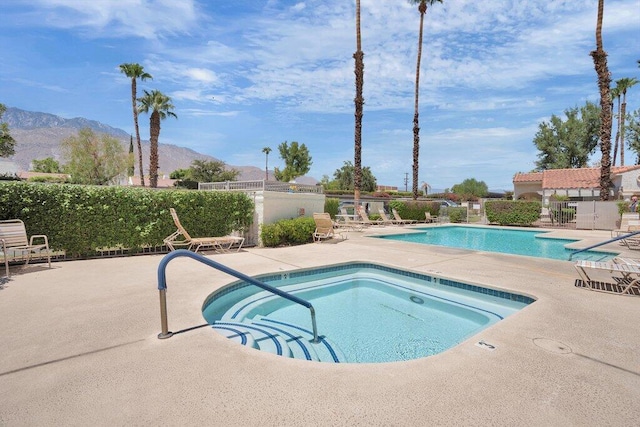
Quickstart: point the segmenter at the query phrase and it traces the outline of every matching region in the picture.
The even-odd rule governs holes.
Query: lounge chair
[[[432,216],[429,211],[425,211],[425,222],[427,223],[431,223],[438,222],[438,216]]]
[[[576,262],[575,267],[581,278],[576,280],[576,286],[594,290],[619,294],[640,295],[640,264],[623,261],[624,259],[618,258],[617,261],[601,262],[581,260]],[[602,281],[596,280],[595,274],[604,273],[611,277],[611,281]],[[590,275],[587,271],[592,271]]]
[[[165,244],[172,251],[176,249],[176,246],[180,247],[184,247],[188,250],[192,250],[196,252],[201,249],[209,248],[216,251],[227,252],[236,244],[238,252],[241,248],[245,238],[242,237],[229,235],[214,237],[206,237],[192,238],[182,225],[174,208],[169,208],[177,229],[176,231],[163,240]]]
[[[397,222],[401,224],[414,224],[418,222],[415,220],[406,220],[401,218],[401,217],[395,208],[393,208],[392,211],[394,217]]]
[[[369,218],[367,213],[364,207],[362,206],[356,206],[356,211],[360,218],[362,223],[367,226],[375,225],[379,225],[381,226],[385,224],[382,221],[378,220],[374,221]]]
[[[379,209],[379,214],[381,217],[381,222],[386,225],[403,225],[401,224],[400,224],[394,219],[389,218],[384,209],[380,208]]]
[[[29,238],[23,221],[18,219],[0,221],[0,254],[4,259],[5,269],[7,278],[10,275],[9,268],[9,261],[20,261],[25,260],[25,265],[29,263],[30,259],[34,257],[46,257],[48,262],[48,267],[51,268],[51,257],[47,235],[33,235]]]
[[[624,222],[624,227],[617,230],[611,230],[611,237],[621,237],[635,231],[640,231],[640,220],[635,220],[631,219]],[[640,249],[640,238],[637,234],[633,236],[629,237],[619,240],[620,244],[625,246],[630,249]]]
[[[337,233],[343,240],[346,239],[345,232],[347,230],[339,230],[331,218],[329,213],[314,213],[313,216],[316,226],[316,228],[313,234],[313,238],[314,242],[320,242],[325,239],[330,239],[335,238]]]
[[[340,214],[335,216],[342,221],[337,224],[342,227],[348,228],[354,231],[362,231],[365,225],[362,221],[356,220],[357,215],[350,215],[345,207],[340,209]]]

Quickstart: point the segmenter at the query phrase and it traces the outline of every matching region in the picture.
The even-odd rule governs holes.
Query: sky
[[[277,151],[280,143],[296,141],[307,146],[313,161],[308,175],[320,180],[354,159],[354,104],[355,0],[2,0],[0,102],[9,107],[99,121],[134,134],[130,80],[118,70],[121,63],[139,63],[154,79],[138,82],[138,97],[146,90],[158,90],[171,98],[177,118],[163,120],[159,142],[186,147],[222,160],[230,165],[265,167],[263,148],[270,147],[269,168],[285,166]],[[429,7],[425,16],[419,99],[420,136],[419,185],[426,181],[432,189],[445,189],[471,178],[485,182],[490,190],[512,190],[513,174],[533,170],[538,152],[533,143],[539,124],[571,108],[600,100],[591,52],[594,48],[598,0],[447,0]],[[415,79],[420,16],[416,6],[401,0],[361,0],[362,50],[364,54],[364,113],[362,127],[362,166],[370,167],[379,184],[411,189]],[[625,77],[640,77],[640,0],[605,0],[603,42],[613,80]],[[627,92],[627,112],[640,108],[640,84]],[[140,115],[141,138],[149,139],[148,115]]]

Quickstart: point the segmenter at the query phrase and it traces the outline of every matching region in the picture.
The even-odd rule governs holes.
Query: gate
[[[579,202],[568,202],[576,205],[576,229],[604,230],[611,230],[619,228],[620,215],[618,212],[617,202],[613,201],[583,201]]]

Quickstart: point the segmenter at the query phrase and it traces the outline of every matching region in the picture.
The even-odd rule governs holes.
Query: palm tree
[[[616,88],[621,92],[622,96],[622,103],[619,109],[619,128],[620,134],[621,166],[624,166],[624,142],[625,126],[626,104],[626,96],[627,90],[635,85],[639,82],[637,78],[624,78],[616,80]]]
[[[139,78],[143,81],[147,79],[152,79],[152,76],[148,73],[144,72],[143,66],[136,63],[124,63],[119,66],[122,73],[124,73],[127,77],[131,78],[131,90],[133,114],[134,123],[136,135],[139,162],[141,185],[145,186],[142,154],[141,147],[141,141],[138,123],[138,111],[136,103],[137,95],[137,79]]]
[[[423,29],[424,16],[427,12],[428,6],[432,6],[437,2],[442,3],[442,0],[409,0],[409,3],[414,4],[418,4],[418,9],[420,13],[420,21],[418,47],[416,71],[415,90],[414,116],[413,121],[413,133],[414,137],[413,154],[413,186],[412,184],[413,200],[417,199],[418,195],[419,149],[419,133],[420,129],[419,124],[419,87],[420,67],[422,51]]]
[[[360,5],[360,0],[356,0],[356,30],[357,50],[353,55],[355,62],[355,77],[356,95],[354,100],[355,106],[355,131],[354,136],[355,140],[354,149],[354,205],[359,206],[362,176],[361,161],[361,146],[362,128],[363,106],[364,102],[363,95],[364,67],[363,59],[364,55],[361,49]]]
[[[601,121],[599,135],[602,156],[601,161],[600,194],[600,200],[605,201],[609,200],[612,185],[611,178],[611,137],[612,119],[610,89],[611,79],[607,64],[607,53],[604,51],[602,41],[602,27],[604,8],[604,0],[598,0],[598,10],[596,32],[596,49],[590,53],[593,59],[595,68],[598,78],[598,85],[600,93]]]
[[[268,157],[269,153],[273,150],[269,147],[264,147],[262,150],[262,152],[266,154],[265,169],[265,181],[268,181]]]
[[[616,165],[617,154],[619,142],[620,132],[620,113],[621,93],[619,87],[611,88],[610,94],[612,107],[613,110],[613,101],[617,99],[618,108],[617,106],[618,115],[618,119],[616,135],[614,143],[614,151],[612,163],[612,167]],[[625,162],[621,160],[621,166]],[[621,159],[624,157],[621,154]]]
[[[174,107],[169,97],[156,90],[149,92],[145,90],[144,96],[138,99],[140,103],[138,107],[138,112],[148,113],[151,109],[150,122],[150,187],[156,188],[157,184],[159,163],[158,152],[158,142],[160,131],[160,122],[169,116],[178,117],[173,111]]]

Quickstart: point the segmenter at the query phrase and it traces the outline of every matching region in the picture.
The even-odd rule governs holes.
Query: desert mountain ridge
[[[9,106],[2,117],[2,121],[8,124],[11,136],[16,140],[15,154],[7,159],[15,164],[22,171],[28,171],[33,160],[51,157],[61,162],[61,150],[60,145],[63,140],[77,133],[80,129],[89,128],[97,133],[106,133],[121,141],[124,147],[128,150],[130,141],[130,134],[121,129],[115,128],[97,121],[79,117],[68,119],[49,113],[28,111]],[[160,164],[159,174],[168,176],[172,171],[189,168],[194,160],[217,161],[225,161],[211,156],[200,153],[188,148],[160,142],[158,147]],[[246,166],[226,165],[241,172],[237,180],[260,180],[265,178],[265,170],[254,166]],[[142,140],[142,152],[144,165],[148,168],[149,150],[149,140]],[[302,184],[315,184],[319,181],[311,177],[305,176],[295,179]],[[138,157],[136,150],[135,174],[139,176],[138,167]],[[269,180],[275,179],[271,170],[269,171]]]

